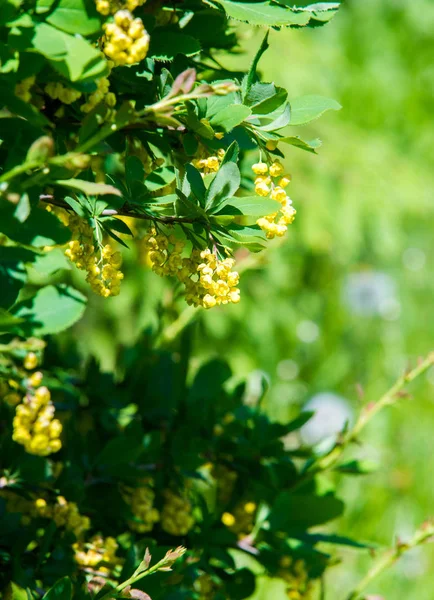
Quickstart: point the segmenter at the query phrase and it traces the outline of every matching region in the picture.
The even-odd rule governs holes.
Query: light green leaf
[[[291,110],[290,125],[301,125],[312,121],[320,117],[325,112],[329,110],[340,110],[341,106],[337,101],[323,96],[310,95],[297,98],[290,101]]]
[[[245,105],[239,104],[231,104],[215,114],[210,120],[211,125],[214,127],[221,127],[225,132],[229,132],[237,126],[241,124],[245,119],[251,115],[251,109]]]
[[[151,192],[156,191],[172,183],[175,179],[175,171],[174,167],[163,167],[156,169],[149,174],[145,180],[145,184],[147,189]]]
[[[37,14],[41,14],[49,11],[56,0],[36,0],[36,12]]]
[[[49,60],[54,69],[71,81],[85,81],[94,79],[107,73],[107,64],[101,52],[84,39],[80,37],[72,36],[55,28],[46,23],[38,23],[35,27],[33,37],[31,41],[34,48]]]
[[[252,227],[230,224],[223,229],[219,229],[218,233],[213,230],[213,234],[219,239],[224,242],[226,240],[232,245],[245,247],[254,252],[258,252],[262,250],[266,243],[265,234],[257,227]]]
[[[279,144],[281,142],[289,144],[309,152],[316,154],[316,149],[320,147],[322,143],[320,139],[315,139],[310,141],[306,141],[302,139],[298,136],[288,136],[278,139]]]
[[[101,23],[94,2],[90,2],[86,0],[60,0],[56,4],[54,9],[47,18],[47,22],[59,29],[71,34],[79,34],[85,36],[96,34],[101,30]]]
[[[24,319],[25,323],[19,327],[27,335],[34,335],[39,336],[58,333],[68,328],[81,318],[86,307],[87,299],[79,292],[71,287],[62,285],[60,286],[48,286],[40,289],[35,296],[16,305],[11,312],[14,316]]]
[[[268,215],[276,212],[281,208],[281,204],[277,201],[269,198],[264,198],[257,196],[252,196],[248,197],[238,197],[228,198],[218,209],[218,215],[240,215],[255,216],[259,217]]]
[[[148,57],[155,60],[166,61],[171,61],[179,54],[187,56],[193,56],[199,53],[201,49],[199,41],[191,36],[173,31],[160,31],[156,29],[151,37],[151,41],[149,50]]]
[[[118,189],[111,185],[99,183],[90,182],[85,180],[75,179],[69,179],[67,180],[58,180],[53,183],[57,184],[57,185],[71,189],[75,189],[88,195],[106,195],[108,194],[118,196],[122,196],[121,192]]]
[[[215,0],[222,6],[229,17],[254,25],[281,26],[289,26],[293,25],[304,26],[310,21],[310,14],[307,12],[296,12],[286,7],[268,2],[237,2],[229,0]]]
[[[50,275],[60,270],[71,270],[71,264],[65,256],[63,250],[59,249],[54,249],[39,255],[35,255],[35,259],[31,266],[39,273],[45,275]]]

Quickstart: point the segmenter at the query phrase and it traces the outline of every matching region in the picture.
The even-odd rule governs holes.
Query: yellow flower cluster
[[[311,600],[314,589],[314,584],[312,580],[309,580],[309,576],[304,561],[300,559],[295,561],[289,556],[284,556],[280,561],[280,568],[278,575],[288,584],[287,595],[290,600]]]
[[[219,170],[221,162],[225,154],[225,149],[219,149],[216,155],[205,157],[200,157],[193,160],[192,161],[193,166],[197,169],[203,172],[203,174],[215,173]]]
[[[100,535],[96,535],[87,543],[80,542],[73,545],[74,554],[74,558],[79,566],[93,570],[98,570],[98,573],[109,575],[115,567],[122,564],[122,560],[116,554],[118,547],[116,540],[112,537],[108,537],[104,538]]]
[[[80,98],[82,94],[80,91],[63,86],[61,82],[49,82],[45,87],[44,91],[47,95],[53,99],[58,99],[64,104],[71,104],[75,101]]]
[[[11,379],[7,381],[2,379],[0,382],[0,396],[9,406],[14,407],[21,402],[22,398],[18,391],[19,389],[19,385],[16,381]]]
[[[257,506],[254,502],[249,501],[247,502],[241,502],[235,506],[233,513],[228,512],[224,512],[221,518],[222,523],[232,531],[237,534],[239,539],[246,537],[252,531],[254,523]]]
[[[225,505],[230,501],[238,476],[236,472],[221,464],[217,464],[213,466],[212,474],[217,484],[217,498],[220,504]]]
[[[43,386],[37,388],[33,394],[28,393],[20,404],[16,408],[15,416],[13,420],[13,440],[23,445],[26,451],[34,455],[46,456],[60,450],[61,445],[60,435],[62,431],[62,426],[59,420],[54,418],[55,409],[51,401],[51,394],[47,387]]]
[[[261,218],[256,221],[262,230],[266,232],[267,238],[272,239],[276,236],[281,237],[286,233],[288,225],[294,221],[296,212],[292,205],[292,201],[284,190],[290,182],[290,177],[283,174],[284,169],[282,164],[278,161],[274,161],[269,168],[266,163],[261,162],[253,165],[252,170],[256,176],[255,181],[255,191],[259,196],[268,197],[281,203],[281,207],[277,212]]]
[[[68,215],[68,224],[73,234],[73,240],[69,242],[65,254],[79,269],[87,271],[87,275],[86,280],[90,285],[94,292],[104,297],[114,296],[119,294],[120,290],[120,283],[123,278],[123,273],[119,270],[122,263],[122,258],[120,252],[115,252],[109,243],[101,247],[95,245],[93,235],[93,231],[89,224],[77,215]]]
[[[120,10],[114,14],[114,22],[103,24],[105,35],[103,41],[103,50],[107,57],[112,60],[115,66],[128,65],[134,64],[140,62],[146,57],[149,47],[150,37],[144,27],[142,20],[139,18],[134,18],[130,11],[126,10]]]
[[[36,76],[34,75],[23,80],[15,85],[15,95],[19,98],[25,102],[29,103],[32,99],[32,95],[30,91],[36,80]]]
[[[143,240],[144,249],[148,252],[151,267],[159,276],[174,276],[185,285],[186,302],[191,305],[209,308],[222,304],[235,303],[240,302],[240,290],[236,287],[239,281],[239,274],[231,269],[235,263],[234,259],[228,258],[221,260],[208,249],[201,251],[194,249],[189,258],[182,256],[184,242],[176,239],[174,235],[167,236],[163,233],[158,234],[153,227]]]
[[[41,497],[34,500],[29,500],[9,490],[6,490],[1,494],[7,501],[6,507],[9,512],[23,514],[22,524],[28,524],[31,518],[44,518],[52,520],[59,528],[63,528],[73,533],[76,538],[80,538],[90,527],[90,522],[89,518],[80,514],[77,505],[73,502],[68,502],[63,496],[58,496],[54,505],[48,504],[46,500]]]
[[[126,9],[132,12],[139,6],[143,5],[147,1],[145,0],[96,0],[96,7],[98,12],[103,15],[107,16],[116,12],[122,9]]]
[[[115,107],[116,103],[116,96],[113,92],[109,92],[110,82],[107,77],[102,77],[97,80],[97,89],[89,95],[86,102],[80,106],[80,110],[85,113],[91,112],[99,103],[103,101],[110,108]]]
[[[154,508],[154,504],[155,494],[151,486],[152,482],[148,481],[147,485],[133,489],[128,489],[124,494],[124,498],[131,508],[131,510],[136,519],[128,522],[129,526],[131,529],[141,533],[150,532],[153,528],[155,523],[159,521],[160,516],[158,510]]]
[[[199,600],[213,600],[217,592],[217,588],[210,575],[206,573],[202,573],[194,582],[194,590],[199,594]]]
[[[185,535],[191,530],[195,523],[192,513],[192,506],[190,501],[183,495],[177,495],[172,492],[173,491],[166,489],[163,494],[165,501],[161,515],[161,526],[163,530],[172,535],[179,536]]]
[[[34,503],[35,510],[32,516],[37,516],[53,520],[57,527],[65,528],[68,531],[72,532],[78,540],[89,528],[91,524],[89,518],[80,514],[76,503],[67,501],[63,496],[58,496],[56,500],[56,504],[52,505],[48,504],[44,498],[38,498]]]

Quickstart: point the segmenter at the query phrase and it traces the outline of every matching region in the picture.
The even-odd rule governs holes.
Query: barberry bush
[[[0,13],[0,335],[0,441],[0,591],[11,600],[132,597],[142,599],[230,600],[264,597],[302,599],[325,597],[324,573],[338,560],[337,545],[366,549],[370,546],[320,527],[342,514],[344,505],[324,473],[363,474],[363,463],[341,457],[372,416],[397,398],[405,385],[432,365],[432,355],[408,373],[376,404],[367,406],[356,423],[317,447],[303,444],[299,432],[313,414],[306,412],[286,424],[272,421],[261,404],[268,385],[261,379],[253,400],[247,382],[234,374],[223,358],[198,365],[191,361],[191,322],[198,311],[243,301],[242,271],[251,267],[272,239],[284,237],[297,212],[288,193],[291,178],[282,165],[283,147],[315,153],[321,142],[302,139],[295,128],[341,107],[336,101],[316,95],[289,99],[287,90],[260,79],[257,65],[268,46],[267,30],[246,74],[225,67],[225,56],[240,51],[243,39],[237,21],[273,29],[315,27],[326,24],[338,10],[338,3],[233,2],[229,0],[170,2],[130,0],[5,0]],[[69,329],[82,318],[90,294],[97,294],[103,303],[122,293],[123,256],[135,270],[149,269],[172,282],[171,300],[160,308],[168,325],[143,332],[134,346],[116,348],[116,370],[108,372],[82,354],[79,329]],[[359,598],[372,577],[406,550],[429,539],[434,530],[427,523],[407,545],[398,544],[349,597]]]

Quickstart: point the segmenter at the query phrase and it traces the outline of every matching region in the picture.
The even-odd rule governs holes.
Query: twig
[[[122,209],[118,210],[114,209],[104,209],[101,214],[101,216],[123,216],[145,220],[152,221],[156,221],[164,224],[185,223],[197,223],[202,221],[196,218],[188,217],[167,216],[163,217],[153,216],[142,213],[138,213],[133,210],[127,209]],[[38,198],[43,202],[60,207],[66,210],[71,210],[71,207],[66,203],[60,200],[56,200],[52,195],[42,195]]]
[[[375,416],[384,408],[394,404],[402,392],[403,388],[429,369],[434,363],[434,352],[432,352],[412,370],[405,373],[395,383],[377,402],[367,404],[361,412],[353,428],[343,435],[342,437],[329,453],[311,464],[304,474],[291,489],[293,491],[303,486],[306,482],[311,480],[319,473],[323,473],[333,468],[339,460],[344,451],[351,443],[356,441],[360,433],[371,420]]]
[[[434,541],[434,524],[428,521],[415,533],[412,539],[405,543],[398,541],[395,547],[386,552],[372,567],[365,576],[348,596],[346,600],[356,600],[361,597],[361,594],[372,581],[387,569],[393,565],[404,553],[428,541]]]

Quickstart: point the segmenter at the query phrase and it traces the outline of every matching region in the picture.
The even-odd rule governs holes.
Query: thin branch
[[[346,449],[351,443],[356,441],[361,432],[370,421],[375,416],[384,408],[394,404],[400,396],[404,387],[429,369],[434,363],[434,352],[432,352],[413,369],[404,373],[386,393],[376,402],[367,404],[361,412],[357,421],[352,429],[345,433],[337,445],[332,448],[330,452],[311,465],[310,467],[291,489],[292,491],[299,488],[314,478],[317,474],[326,472],[334,467],[339,460]]]
[[[346,600],[356,600],[360,598],[362,593],[372,581],[398,561],[403,554],[426,542],[434,541],[434,527],[433,523],[427,522],[415,533],[412,539],[407,542],[398,541],[395,547],[386,552],[372,567],[365,576],[348,596]]]
[[[150,221],[154,221],[168,225],[178,223],[198,223],[202,221],[196,218],[188,217],[166,216],[163,217],[159,216],[152,216],[148,214],[136,212],[127,208],[118,210],[114,209],[104,209],[100,216],[122,216],[140,219]],[[60,200],[56,200],[52,195],[41,195],[39,198],[41,201],[64,209],[70,211],[72,210],[68,204]]]

